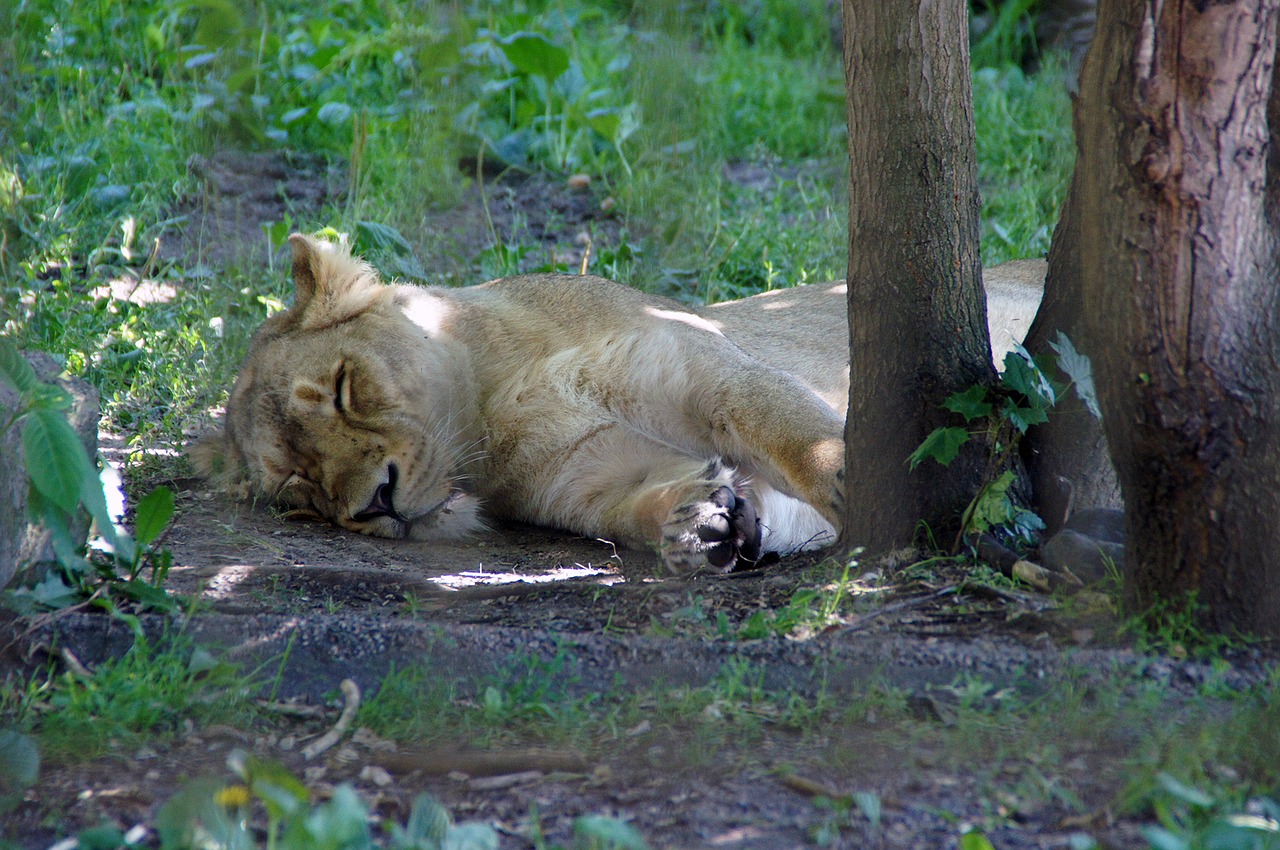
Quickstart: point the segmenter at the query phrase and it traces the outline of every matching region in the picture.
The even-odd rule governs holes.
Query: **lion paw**
[[[761,559],[761,524],[754,506],[748,499],[736,494],[730,486],[713,481],[708,483],[712,489],[704,498],[677,506],[663,525],[660,551],[664,562],[671,572],[684,573],[705,569],[720,572],[732,571],[739,563],[753,564]]]

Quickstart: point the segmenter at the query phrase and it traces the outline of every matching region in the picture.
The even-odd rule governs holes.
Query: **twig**
[[[86,678],[92,678],[94,674],[81,662],[69,648],[63,647],[60,651],[60,655],[64,662],[73,674]]]
[[[332,747],[338,742],[354,720],[360,701],[360,691],[355,682],[350,679],[344,679],[339,686],[345,698],[345,705],[339,718],[332,728],[322,736],[314,741],[302,750],[303,758],[309,760],[322,753]]]
[[[875,610],[861,616],[837,631],[850,631],[861,627],[872,619],[883,615],[921,606],[947,595],[954,594],[960,589],[960,585],[950,585],[927,595],[885,605]]]

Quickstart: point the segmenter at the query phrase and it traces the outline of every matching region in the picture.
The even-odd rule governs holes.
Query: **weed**
[[[1181,599],[1163,599],[1156,602],[1146,611],[1134,616],[1121,626],[1121,633],[1132,634],[1140,651],[1164,653],[1179,659],[1189,657],[1210,659],[1220,656],[1223,651],[1239,642],[1239,638],[1206,630],[1201,625],[1205,609],[1194,590]]]
[[[124,617],[118,603],[133,603],[144,610],[176,611],[177,603],[161,588],[172,560],[168,553],[151,549],[175,513],[173,493],[163,486],[144,497],[136,506],[134,537],[117,528],[111,517],[98,471],[62,411],[71,405],[71,396],[57,386],[38,381],[34,371],[9,340],[0,336],[0,382],[19,395],[19,401],[0,431],[21,427],[24,466],[28,483],[28,517],[48,530],[56,562],[29,585],[3,591],[4,603],[24,614],[55,610],[86,601]],[[77,529],[82,508],[92,518],[111,553],[105,557],[87,556]],[[150,581],[140,578],[144,567],[150,567]]]
[[[34,730],[45,758],[56,763],[93,758],[109,750],[125,748],[144,740],[152,741],[173,736],[187,722],[223,722],[246,715],[251,684],[235,667],[220,661],[179,634],[155,644],[138,637],[129,651],[117,659],[106,661],[91,672],[70,670],[56,675],[52,669],[31,679],[13,711],[27,729]]]
[[[1005,528],[1017,542],[1025,545],[1033,541],[1035,533],[1045,526],[1033,512],[1016,504],[1009,492],[1016,478],[1010,462],[1019,441],[1030,426],[1047,422],[1048,412],[1068,388],[1051,382],[1046,369],[1021,346],[1017,344],[1007,356],[996,388],[977,384],[944,400],[942,407],[963,417],[967,423],[981,422],[983,431],[971,431],[968,427],[947,426],[933,430],[907,460],[912,470],[928,458],[947,467],[956,457],[964,444],[979,434],[991,449],[978,492],[962,513],[959,532],[950,551],[957,552],[965,535]],[[1057,367],[1067,374],[1079,397],[1094,416],[1100,416],[1089,359],[1078,353],[1062,332],[1052,344]]]
[[[399,850],[443,850],[447,848],[469,848],[473,850],[496,850],[499,837],[491,826],[477,822],[455,824],[443,806],[425,793],[414,799],[406,824],[389,823],[386,844],[373,840],[370,811],[349,783],[337,786],[326,801],[312,806],[308,788],[294,775],[280,765],[237,752],[227,759],[238,780],[229,784],[211,778],[194,781],[163,805],[157,816],[156,827],[162,848],[201,846],[215,850],[253,850],[262,846],[256,837],[264,833],[268,850],[311,850],[315,848],[342,848],[368,850],[382,845]],[[259,828],[257,810],[265,814],[265,828]]]

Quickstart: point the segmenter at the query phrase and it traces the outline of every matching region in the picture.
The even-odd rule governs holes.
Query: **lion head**
[[[479,528],[478,502],[466,488],[470,466],[480,458],[482,437],[472,375],[465,346],[450,334],[450,317],[444,300],[427,289],[382,284],[372,267],[350,256],[347,249],[297,234],[291,236],[295,293],[292,307],[268,319],[256,333],[226,405],[225,430],[203,438],[191,452],[198,468],[234,492],[267,498],[294,517],[317,517],[361,533],[390,538],[439,539],[463,536]]]

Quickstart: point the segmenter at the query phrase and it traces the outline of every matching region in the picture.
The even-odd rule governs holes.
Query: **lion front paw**
[[[751,564],[760,560],[762,535],[761,524],[754,506],[748,499],[736,494],[730,486],[712,481],[710,485],[712,489],[704,498],[676,506],[663,526],[660,550],[664,562],[671,572],[685,573],[706,568],[720,573],[731,571],[741,562]]]

